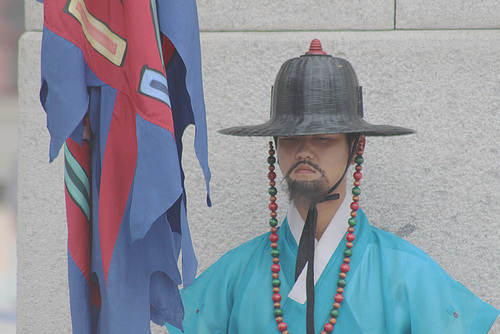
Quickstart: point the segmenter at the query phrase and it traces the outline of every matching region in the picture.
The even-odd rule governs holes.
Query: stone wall
[[[500,308],[500,176],[498,138],[500,126],[500,2],[495,0],[476,2],[460,0],[418,2],[406,0],[372,2],[364,0],[314,1],[292,0],[263,1],[199,0],[203,73],[208,126],[209,156],[212,173],[212,208],[206,208],[204,182],[192,148],[194,129],[189,127],[184,137],[186,151],[184,160],[190,225],[201,272],[228,250],[253,237],[267,231],[267,139],[229,137],[218,134],[216,129],[243,124],[258,124],[268,119],[270,89],[280,65],[286,60],[304,53],[313,38],[320,38],[327,53],[348,59],[355,68],[364,93],[365,119],[372,123],[400,125],[418,130],[416,135],[390,138],[369,138],[365,154],[362,205],[372,224],[397,234],[429,253],[450,275],[493,306]],[[66,264],[66,231],[64,207],[62,156],[49,166],[48,159],[49,136],[45,126],[45,115],[39,101],[42,5],[32,0],[26,0],[26,32],[20,40],[19,79],[20,96],[18,226],[18,333],[71,333]],[[286,207],[286,197],[278,194],[280,207]],[[500,324],[495,324],[491,333],[500,333]]]

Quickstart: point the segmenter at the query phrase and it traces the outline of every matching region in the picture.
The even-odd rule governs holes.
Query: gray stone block
[[[28,31],[42,31],[43,27],[43,4],[35,0],[24,0],[25,8],[25,29]]]
[[[325,0],[315,2],[314,6],[303,0],[268,2],[260,1],[252,3],[228,0],[200,0],[198,4],[198,9],[200,29],[209,31],[274,30],[315,30],[348,29],[359,30],[394,29],[394,1],[385,0],[381,3],[352,1],[345,0],[333,2]],[[25,22],[26,30],[43,30],[43,5],[34,0],[25,0]]]
[[[184,136],[186,184],[188,199],[188,217],[201,272],[228,250],[268,230],[267,138],[242,138],[219,135],[217,129],[242,124],[258,124],[268,119],[270,89],[280,65],[286,60],[304,53],[312,38],[320,38],[328,53],[348,59],[356,70],[363,89],[366,120],[373,123],[401,125],[418,130],[416,135],[391,138],[369,138],[366,151],[362,187],[361,204],[373,224],[400,235],[429,253],[450,274],[487,302],[500,308],[500,287],[497,279],[500,268],[499,230],[500,214],[500,170],[497,164],[499,152],[494,140],[498,135],[500,116],[500,98],[498,94],[500,30],[471,31],[305,32],[266,33],[262,32],[223,33],[207,32],[201,34],[204,84],[209,136],[209,156],[212,172],[212,208],[206,208],[204,180],[193,151],[194,127],[188,128]],[[66,243],[62,167],[62,159],[58,158],[53,165],[48,165],[48,135],[43,111],[38,102],[40,33],[28,33],[23,36],[20,46],[19,213],[19,286],[18,333],[49,332],[70,333],[66,264]],[[287,199],[279,183],[279,217],[284,218]],[[497,324],[490,333],[500,333],[500,328]]]
[[[460,0],[438,1],[424,1],[396,0],[396,27],[399,29],[450,29],[487,28],[500,28],[500,2],[496,0],[474,1]]]
[[[213,31],[270,30],[343,30],[350,29],[357,30],[394,29],[394,2],[389,0],[375,2],[369,1],[351,1],[347,0],[333,1],[323,0],[311,2],[306,0],[278,1],[269,2],[260,0],[251,2],[227,0],[199,0],[198,6],[200,29]]]

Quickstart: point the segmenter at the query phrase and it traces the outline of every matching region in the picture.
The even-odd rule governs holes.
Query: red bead
[[[355,235],[352,233],[348,233],[346,236],[346,240],[349,242],[351,242],[355,240]]]
[[[271,267],[272,272],[276,273],[280,271],[280,265],[278,264],[273,264]]]
[[[271,233],[269,237],[270,241],[273,242],[273,243],[278,241],[279,240],[279,236],[275,233]]]
[[[276,211],[278,207],[279,206],[275,203],[270,203],[269,205],[269,209],[272,211]]]
[[[340,270],[345,273],[346,273],[350,270],[350,266],[348,264],[344,263],[340,266]]]
[[[276,173],[272,171],[268,173],[268,179],[273,180],[276,178]]]
[[[362,173],[358,171],[353,174],[353,178],[358,181],[361,180],[362,177]]]
[[[343,295],[338,293],[339,294],[337,294],[334,296],[334,300],[339,303],[341,303],[344,299]]]
[[[350,207],[353,211],[357,211],[359,208],[359,203],[357,202],[352,202],[350,206]],[[271,204],[273,204],[272,202]],[[275,211],[274,209],[273,211]]]
[[[284,322],[282,322],[278,324],[278,329],[279,331],[283,331],[287,329],[287,324]]]
[[[328,333],[332,332],[333,330],[333,325],[329,323],[326,323],[324,326],[324,330]]]
[[[272,298],[274,302],[280,302],[281,300],[281,295],[278,293],[274,293],[276,294],[273,294]]]

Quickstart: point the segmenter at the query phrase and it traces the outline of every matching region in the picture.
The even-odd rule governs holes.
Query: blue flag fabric
[[[42,44],[42,83],[40,97],[47,114],[47,125],[51,135],[50,162],[54,159],[65,143],[65,182],[68,228],[68,265],[73,333],[148,333],[150,319],[159,324],[169,323],[180,328],[184,312],[177,286],[183,282],[186,287],[194,280],[197,264],[190,237],[186,214],[186,200],[181,162],[182,146],[181,138],[187,124],[196,124],[195,150],[206,180],[208,206],[210,173],[208,166],[206,123],[201,74],[201,60],[196,6],[194,0],[181,1],[123,2],[119,0],[53,0],[44,2],[44,28]],[[176,263],[182,249],[182,279]]]

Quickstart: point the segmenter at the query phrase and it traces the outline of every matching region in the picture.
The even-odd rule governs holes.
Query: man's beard
[[[307,208],[313,204],[316,204],[322,201],[328,193],[329,187],[329,181],[324,172],[318,165],[308,161],[300,161],[292,166],[285,175],[284,179],[287,184],[289,200],[294,202],[297,207],[303,207]],[[296,180],[290,178],[290,174],[301,164],[306,164],[312,167],[321,174],[321,177],[315,180],[310,181]]]

